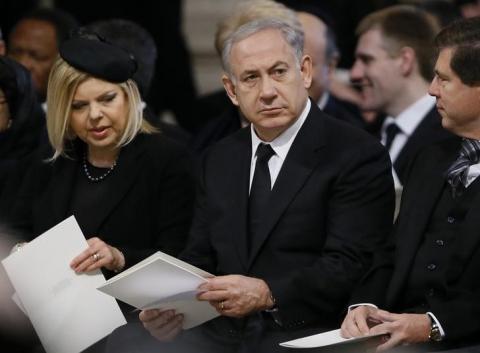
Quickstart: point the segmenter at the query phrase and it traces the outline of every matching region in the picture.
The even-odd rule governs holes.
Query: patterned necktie
[[[256,236],[259,227],[263,220],[264,213],[271,191],[271,179],[268,164],[269,160],[275,153],[270,145],[261,143],[258,147],[256,153],[257,159],[249,197],[249,233],[247,237],[247,247],[249,255],[251,249],[252,241]]]
[[[462,181],[463,181],[470,165],[478,163],[480,159],[480,141],[469,139],[463,139],[461,147],[459,156],[453,164],[449,168],[447,171],[447,182],[451,185],[452,189],[452,194],[454,197],[459,187],[463,185]]]
[[[393,142],[394,139],[399,132],[401,132],[400,128],[398,127],[396,123],[393,122],[387,126],[385,132],[386,133],[385,148],[389,151]]]

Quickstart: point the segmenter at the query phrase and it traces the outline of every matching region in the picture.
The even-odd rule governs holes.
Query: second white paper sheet
[[[369,335],[356,338],[343,338],[340,334],[340,329],[336,329],[338,330],[334,330],[321,333],[281,343],[279,345],[290,348],[298,348],[302,349],[309,348],[315,348],[336,345],[341,344],[345,344],[364,341],[384,334],[373,335]]]

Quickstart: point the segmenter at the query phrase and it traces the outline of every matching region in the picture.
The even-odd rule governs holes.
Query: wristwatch
[[[437,324],[431,317],[431,329],[429,335],[429,341],[436,342],[440,342],[442,339],[442,337],[439,326]]]
[[[270,298],[273,303],[273,306],[269,309],[264,310],[264,311],[268,316],[269,314],[276,324],[282,327],[283,325],[277,304],[275,298],[274,298],[272,293],[270,292],[269,294]]]

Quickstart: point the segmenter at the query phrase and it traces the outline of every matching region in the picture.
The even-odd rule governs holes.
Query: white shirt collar
[[[382,126],[382,136],[385,132],[385,128],[393,122],[395,122],[402,132],[408,136],[410,136],[421,122],[427,113],[434,107],[435,103],[435,98],[427,94],[421,98],[407,108],[396,117],[388,116],[385,120]]]
[[[266,143],[270,144],[276,155],[284,161],[292,144],[295,138],[303,124],[310,110],[311,106],[310,99],[307,99],[306,105],[298,119],[280,135],[270,142],[266,142],[261,140],[257,135],[252,124],[251,125],[252,153],[252,158],[254,157],[256,149],[260,143]]]

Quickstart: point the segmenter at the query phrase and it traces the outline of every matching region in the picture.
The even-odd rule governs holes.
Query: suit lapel
[[[256,238],[252,240],[252,249],[248,264],[249,268],[274,227],[290,203],[295,197],[315,168],[320,161],[320,155],[317,151],[325,144],[326,138],[323,117],[318,108],[312,103],[311,109],[303,125],[297,135],[288,153],[272,190],[266,214]]]
[[[251,141],[250,128],[244,128],[238,135],[238,140],[232,154],[234,163],[231,164],[230,176],[229,181],[229,185],[226,190],[230,193],[231,210],[228,213],[232,219],[226,224],[231,224],[229,231],[232,235],[236,252],[244,269],[246,270],[248,259],[247,255],[248,217],[248,201],[250,176],[251,150]],[[241,184],[238,184],[239,179]]]
[[[446,130],[441,127],[441,118],[434,106],[425,116],[409,138],[398,156],[394,164],[395,169],[402,183],[404,183],[409,164],[421,148],[430,144],[452,137],[452,135]]]

